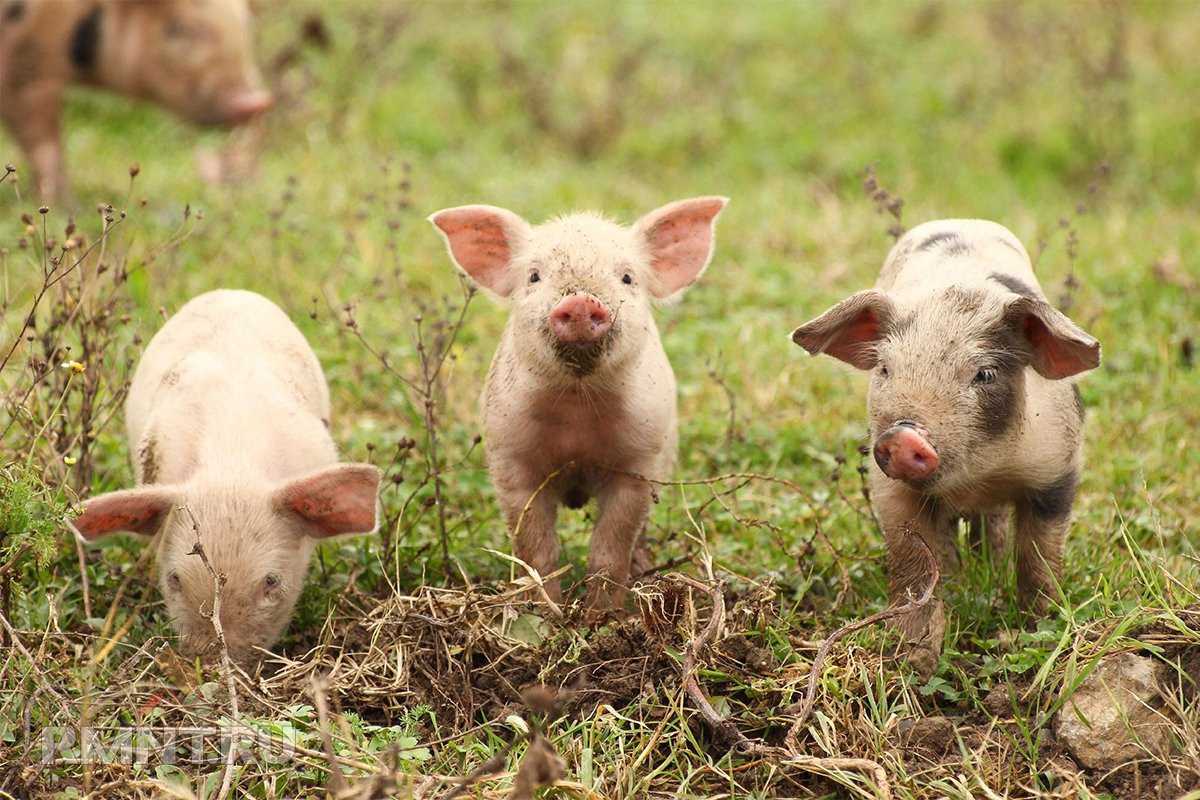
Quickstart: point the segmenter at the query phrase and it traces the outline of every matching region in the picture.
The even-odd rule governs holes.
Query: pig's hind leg
[[[1078,477],[1071,471],[1049,486],[1032,492],[1016,503],[1016,555],[1018,598],[1022,607],[1037,615],[1045,614],[1051,598],[1059,597],[1057,583],[1061,575],[1065,541],[1070,524],[1070,514],[1077,488]]]
[[[995,509],[970,515],[968,519],[969,540],[973,550],[980,554],[986,546],[990,555],[992,570],[1001,570],[1008,561],[1010,544],[1012,538],[1011,509],[1007,506],[999,509]]]

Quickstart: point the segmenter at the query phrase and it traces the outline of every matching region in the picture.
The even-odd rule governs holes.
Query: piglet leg
[[[60,130],[62,84],[55,80],[35,80],[26,85],[10,91],[7,87],[0,87],[5,96],[4,101],[0,106],[0,114],[31,162],[36,180],[34,188],[37,200],[46,201],[65,199],[67,184]]]
[[[652,500],[650,487],[643,481],[626,475],[614,475],[599,494],[596,526],[591,542],[588,571],[590,583],[586,605],[591,613],[598,614],[622,607],[628,582],[634,545],[649,515]]]
[[[887,554],[889,603],[895,607],[920,598],[928,588],[933,576],[929,553],[933,554],[939,568],[958,562],[951,533],[954,517],[938,507],[934,501],[913,492],[903,485],[880,475],[872,487],[883,527]],[[935,597],[925,605],[891,620],[908,645],[907,660],[923,678],[933,674],[941,653],[945,627],[945,617],[943,603]]]
[[[559,565],[560,545],[555,529],[557,498],[544,488],[539,492],[540,481],[518,487],[497,487],[509,532],[513,540],[514,555],[536,570],[543,577],[555,571]],[[545,582],[546,594],[556,603],[562,600],[561,582],[557,578]]]
[[[1070,523],[1070,510],[1074,500],[1076,485],[1076,479],[1073,475],[1042,491],[1032,493],[1026,498],[1016,503],[1016,554],[1018,597],[1021,606],[1035,614],[1044,614],[1051,598],[1058,597],[1057,582],[1061,575],[1064,546]]]

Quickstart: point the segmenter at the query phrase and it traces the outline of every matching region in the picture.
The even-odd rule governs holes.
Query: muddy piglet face
[[[934,295],[931,300],[889,326],[876,345],[868,398],[874,461],[887,476],[928,490],[938,486],[952,491],[1004,460],[998,455],[1022,429],[1025,406],[1025,366],[1030,363],[1031,345],[1004,318],[1003,297],[984,292],[975,293],[952,288]]]
[[[490,291],[511,301],[510,332],[520,343],[520,353],[533,370],[546,377],[578,380],[617,368],[641,350],[647,336],[654,334],[652,302],[678,294],[699,277],[711,257],[714,219],[726,203],[724,198],[701,198],[674,203],[652,212],[631,227],[618,226],[592,213],[573,214],[533,228],[512,212],[489,206],[467,206],[440,211],[429,218],[446,238],[452,257],[461,270]]]
[[[159,582],[172,623],[180,636],[180,650],[185,656],[209,659],[220,654],[212,618],[217,582],[196,551],[197,532],[212,571],[224,578],[221,588],[221,620],[223,633],[231,658],[244,665],[252,664],[276,641],[288,623],[301,590],[315,541],[270,507],[270,503],[249,501],[243,487],[189,497],[184,507],[172,513],[160,539],[157,560]]]
[[[158,578],[173,625],[180,636],[180,648],[185,655],[212,658],[220,653],[212,618],[217,593],[213,572],[222,577],[220,620],[230,657],[245,666],[252,666],[277,639],[286,626],[303,587],[309,559],[318,540],[342,534],[373,532],[377,528],[379,471],[371,465],[342,464],[276,485],[219,484],[151,485],[106,494],[85,502],[82,515],[69,524],[79,538],[89,542],[122,530],[156,537]],[[213,573],[194,550],[199,540]]]
[[[1098,363],[1099,347],[1095,340],[1042,300],[999,291],[953,286],[936,291],[901,310],[886,293],[876,290],[861,291],[793,332],[792,339],[813,354],[824,352],[871,373],[868,401],[874,461],[886,475],[932,493],[951,493],[971,488],[1015,460],[1012,455],[1024,425],[1031,374],[1055,381],[1089,369]]]
[[[511,323],[528,356],[539,364],[539,372],[564,373],[572,378],[584,378],[607,366],[619,365],[630,355],[641,334],[652,329],[650,282],[653,277],[646,255],[628,230],[590,215],[577,215],[542,226],[513,257],[510,267],[518,281],[511,294]]]

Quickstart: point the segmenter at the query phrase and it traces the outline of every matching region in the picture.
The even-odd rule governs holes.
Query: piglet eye
[[[264,578],[263,584],[265,589],[269,591],[273,590],[279,586],[281,579],[279,574],[273,572],[267,574]]]
[[[885,378],[889,377],[889,371],[887,367],[881,365],[879,369],[879,373],[880,377]]]
[[[633,282],[633,276],[629,273],[624,273],[621,279],[623,284],[627,285],[631,285]]]
[[[987,368],[983,368],[978,371],[974,377],[973,382],[975,384],[991,384],[997,379],[997,372],[995,369]]]
[[[530,284],[540,282],[540,276],[538,272],[534,272],[530,274],[529,280]]]
[[[172,569],[167,576],[167,581],[168,587],[171,591],[176,592],[180,591],[181,587],[181,581],[178,572]]]

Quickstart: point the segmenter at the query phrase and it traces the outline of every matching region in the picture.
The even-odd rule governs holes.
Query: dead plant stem
[[[216,800],[226,800],[231,789],[235,756],[237,752],[236,743],[239,713],[237,692],[232,662],[229,654],[221,619],[221,609],[226,576],[217,573],[208,558],[201,541],[199,523],[188,505],[182,506],[191,520],[196,542],[189,554],[198,555],[214,583],[214,596],[212,612],[209,616],[215,632],[220,653],[222,667],[230,700],[230,740],[223,769],[221,785]]]

